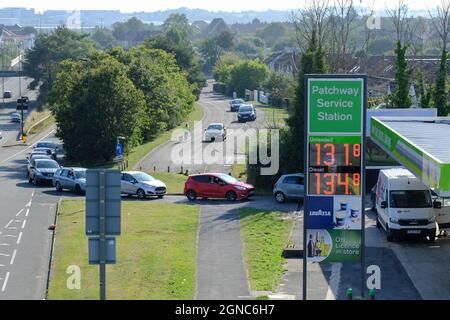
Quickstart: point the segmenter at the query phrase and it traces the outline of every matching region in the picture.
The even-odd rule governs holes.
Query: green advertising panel
[[[425,182],[432,188],[437,190],[441,196],[450,196],[450,164],[446,163],[442,163],[416,146],[386,125],[378,119],[371,117],[371,130],[370,135],[372,140],[387,152],[394,158],[411,171]]]
[[[308,260],[312,262],[359,262],[361,258],[361,230],[322,230],[308,229],[308,239],[307,248]]]
[[[309,79],[308,81],[309,133],[362,133],[363,129],[364,87],[364,80],[361,78],[323,78],[319,79]]]

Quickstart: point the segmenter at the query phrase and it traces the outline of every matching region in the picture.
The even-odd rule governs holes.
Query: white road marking
[[[31,197],[33,198],[35,193],[35,189],[33,189]]]
[[[13,253],[10,261],[10,265],[14,264],[15,256],[16,258],[17,249],[15,249]]]
[[[20,215],[24,210],[25,209],[21,209],[16,215],[16,217]]]
[[[20,232],[20,233],[17,240],[17,244],[19,244],[21,240],[22,234],[22,232]]]
[[[10,272],[7,272],[6,275],[2,288],[2,292],[4,292],[6,288],[7,283],[9,278]]]
[[[22,228],[23,230],[26,224],[27,220],[25,219],[22,224]]]
[[[9,257],[10,255],[9,254],[1,253],[0,252],[0,256],[2,256]]]
[[[25,208],[26,206],[27,208],[31,206],[32,200],[31,198],[30,201],[26,204]]]
[[[25,216],[28,217],[28,216],[30,209],[27,209]]]
[[[0,165],[14,158],[20,154],[23,153],[28,150],[32,148],[36,143],[41,141],[45,139],[55,132],[57,130],[51,130],[49,133],[37,141],[33,144],[29,146],[25,149],[18,152],[7,158],[2,161],[0,161]]]
[[[18,237],[15,235],[2,235],[2,237]]]
[[[0,246],[10,246],[10,244],[6,243],[0,243]]]
[[[340,282],[342,263],[333,263],[332,268],[329,285],[327,291],[326,300],[336,300],[336,297],[338,293]]]
[[[6,230],[13,221],[13,219],[12,219],[5,225],[4,229],[5,228]]]

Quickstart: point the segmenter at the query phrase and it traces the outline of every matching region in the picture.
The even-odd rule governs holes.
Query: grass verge
[[[158,179],[162,181],[166,184],[167,188],[167,192],[171,194],[183,194],[184,190],[184,186],[187,179],[185,175],[177,173],[170,173],[154,172],[146,172],[155,178]]]
[[[200,121],[203,117],[204,112],[201,106],[195,102],[194,109],[185,122],[180,125],[179,127],[163,133],[159,136],[153,140],[145,143],[135,148],[131,151],[127,157],[128,161],[128,165],[127,169],[132,170],[136,164],[154,149],[160,145],[165,143],[170,140],[173,131],[179,128],[185,127],[186,123],[187,124],[192,127],[192,122],[196,121]]]
[[[147,201],[130,201],[122,203],[122,235],[117,238],[117,264],[107,266],[107,299],[135,300],[140,299],[193,299],[195,292],[196,248],[196,239],[198,226],[199,208],[194,206],[158,203],[151,203]],[[81,200],[64,200],[59,208],[58,221],[48,299],[99,299],[99,266],[88,264],[87,248],[88,244],[85,232],[85,202]],[[79,266],[81,270],[81,289],[68,289],[66,283],[69,276],[66,272],[67,268],[72,265]]]
[[[282,255],[284,247],[288,244],[290,231],[293,225],[293,220],[288,218],[288,214],[282,213],[250,208],[240,208],[239,213],[241,232],[241,236],[244,248],[244,258],[248,272],[251,289],[253,291],[275,291],[280,281],[283,270],[285,259]]]
[[[39,133],[45,130],[51,126],[55,123],[55,118],[51,114],[50,110],[39,111],[33,110],[28,116],[24,124],[24,132],[27,132],[28,135]]]

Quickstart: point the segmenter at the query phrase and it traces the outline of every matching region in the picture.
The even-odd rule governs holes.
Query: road
[[[0,104],[0,129],[4,138],[0,142],[0,202],[1,206],[0,223],[0,299],[43,299],[45,295],[52,233],[48,229],[49,225],[53,224],[56,203],[59,199],[48,194],[48,189],[34,188],[26,182],[24,169],[26,153],[30,152],[32,142],[44,138],[55,139],[53,135],[54,130],[50,129],[34,137],[28,146],[17,140],[20,130],[20,124],[10,123],[8,115],[15,110],[16,101],[19,96],[18,81],[14,78],[5,78],[5,90],[10,90],[13,94],[12,99],[6,100],[6,105]],[[36,99],[36,94],[25,89],[30,80],[22,79],[22,94],[27,96],[32,100]]]
[[[227,152],[227,142],[230,146],[237,137],[241,137],[243,132],[238,129],[248,130],[251,129],[260,129],[265,127],[265,119],[263,110],[257,110],[257,117],[256,121],[243,123],[237,123],[237,113],[229,110],[229,104],[230,98],[213,92],[212,89],[212,81],[208,81],[208,86],[203,89],[198,102],[204,111],[204,117],[202,120],[202,127],[197,132],[200,134],[195,135],[195,129],[190,131],[187,139],[183,135],[183,139],[171,141],[159,147],[151,153],[136,165],[135,169],[163,171],[166,172],[169,166],[172,172],[179,172],[183,165],[183,172],[187,169],[189,173],[216,172],[230,173],[232,164],[228,163],[228,159],[233,159],[241,161],[245,161],[245,156],[243,148],[236,147],[231,149],[231,152]],[[217,123],[217,122],[226,124],[228,138],[225,142],[203,142],[203,130],[211,123]],[[173,159],[173,153],[177,150],[183,150],[181,149],[190,150],[190,154],[186,156],[187,161],[181,164]],[[212,155],[223,163],[211,160],[208,164],[207,155]],[[184,158],[184,153],[180,153]]]

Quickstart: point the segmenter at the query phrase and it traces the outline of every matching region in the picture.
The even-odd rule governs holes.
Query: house
[[[273,53],[267,58],[266,58],[264,62],[269,68],[273,72],[281,72],[290,75],[295,75],[298,73],[300,64],[300,51],[295,49],[287,48],[285,50]]]
[[[18,44],[24,49],[31,49],[34,45],[35,37],[35,33],[33,28],[24,28],[18,24],[11,26],[0,25],[0,43],[1,45],[9,43]]]

